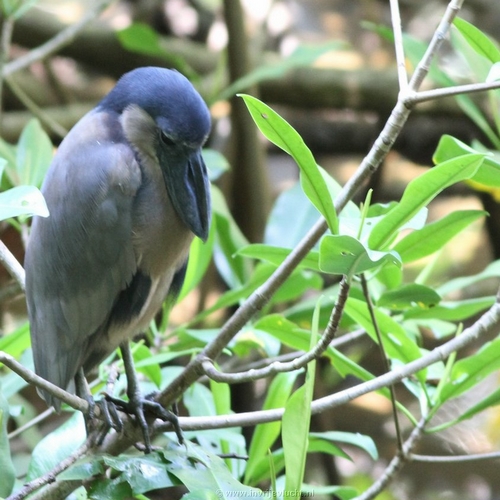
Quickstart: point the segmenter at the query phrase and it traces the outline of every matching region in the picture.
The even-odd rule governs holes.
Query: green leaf
[[[318,439],[332,441],[351,445],[359,448],[366,452],[373,460],[378,460],[378,452],[375,443],[371,437],[358,433],[354,433],[338,431],[328,431],[326,432],[311,432],[310,436]]]
[[[194,383],[184,394],[183,401],[188,411],[190,416],[215,416],[216,412],[215,405],[211,391],[205,386],[199,383]]]
[[[391,263],[400,266],[400,261],[399,257],[394,251],[382,252],[371,250],[365,247],[357,239],[350,236],[334,235],[327,235],[322,238],[320,245],[320,252],[319,267],[323,272],[351,276],[382,266],[387,263]]]
[[[195,237],[191,244],[187,268],[183,285],[176,302],[179,302],[198,286],[204,276],[209,265],[212,259],[214,245],[216,233],[215,225],[211,224],[208,238],[205,244],[200,238]]]
[[[381,295],[377,301],[377,307],[385,307],[394,310],[399,310],[408,308],[416,305],[421,308],[428,308],[436,306],[440,302],[441,298],[439,294],[432,288],[416,283],[410,283],[393,290],[386,291]]]
[[[145,375],[158,387],[160,387],[161,381],[161,372],[160,367],[158,363],[154,363],[152,364],[148,362],[153,356],[149,348],[143,344],[134,344],[132,347],[132,351],[134,360],[134,364],[138,371],[139,371]]]
[[[490,38],[477,28],[463,19],[456,17],[453,22],[454,26],[457,28],[477,54],[481,55],[487,59],[492,63],[500,62],[500,51],[498,47]]]
[[[121,45],[128,51],[151,56],[163,58],[169,65],[173,66],[184,74],[191,80],[196,79],[197,75],[185,60],[185,59],[166,49],[161,42],[161,38],[156,31],[152,29],[149,25],[141,22],[136,22],[115,33]]]
[[[474,148],[451,136],[446,134],[441,137],[436,150],[433,156],[434,163],[440,163],[453,158],[467,154],[481,153],[486,154],[483,162],[476,173],[470,180],[492,187],[500,187],[500,162],[497,156],[485,148],[484,146],[480,149]]]
[[[167,464],[158,453],[152,453],[148,455],[132,456],[134,455],[120,455],[119,457],[103,456],[103,462],[107,465],[119,473],[118,478],[121,482],[125,482],[129,484],[132,490],[135,495],[162,488],[170,487],[175,485],[167,470]]]
[[[278,247],[282,247],[292,249],[298,244],[310,229],[317,221],[320,215],[317,210],[304,193],[298,181],[293,187],[282,192],[278,197],[269,215],[265,230],[264,239],[264,243]],[[294,217],[289,217],[292,212]]]
[[[213,182],[220,178],[222,175],[230,170],[230,164],[222,153],[213,149],[207,148],[202,149],[202,156],[205,163],[207,167],[210,181]]]
[[[278,267],[291,252],[290,249],[263,244],[252,244],[239,250],[237,253],[242,256],[262,260],[270,263]],[[320,270],[318,265],[319,253],[314,251],[310,251],[298,266],[301,268],[307,268],[316,271]]]
[[[7,401],[2,392],[2,387],[0,383],[0,497],[6,497],[11,494],[15,481],[16,475],[10,452],[10,445],[8,437],[7,427],[9,415],[9,406]]]
[[[282,422],[282,436],[285,459],[286,478],[284,491],[293,492],[290,497],[299,499],[305,470],[311,414],[311,403],[313,398],[316,367],[316,359],[307,364],[305,383],[296,391],[292,395],[286,404]],[[312,349],[316,345],[318,337],[318,325],[320,301],[318,301],[313,317],[313,324],[309,348]]]
[[[57,476],[59,480],[84,480],[89,479],[96,475],[104,473],[104,468],[102,462],[95,457],[86,457],[79,460],[72,465],[67,469]]]
[[[290,348],[301,351],[307,351],[309,347],[311,334],[309,330],[303,329],[293,322],[278,314],[273,314],[264,317],[255,323],[254,327],[267,332],[272,335]],[[342,377],[349,375],[353,375],[361,380],[365,381],[373,379],[374,375],[362,367],[334,348],[329,346],[325,354],[330,360],[334,368],[339,372]],[[383,389],[381,392],[389,396],[388,389]]]
[[[281,430],[281,421],[256,425],[248,453],[249,457],[246,465],[244,484],[255,484],[255,475],[262,462],[267,463],[268,450],[272,447],[279,435]],[[292,390],[298,374],[298,372],[290,372],[286,373],[281,373],[275,376],[270,385],[263,407],[264,410],[284,407]]]
[[[237,225],[232,216],[222,192],[215,186],[211,185],[212,209],[214,215],[212,224],[215,223],[216,233],[216,244],[214,250],[214,260],[219,272],[230,288],[234,288],[247,283],[249,279],[253,267],[248,260],[236,254],[239,249],[248,245],[249,243]]]
[[[451,372],[449,381],[443,387],[441,393],[441,401],[444,402],[450,399],[455,398],[473,388],[492,372],[500,368],[500,338],[487,343],[483,346],[474,354],[458,361],[454,364]]]
[[[15,19],[19,19],[40,0],[2,0],[0,3],[0,10],[4,13],[5,17],[11,17]]]
[[[34,215],[45,217],[49,216],[49,212],[43,196],[39,190],[33,186],[19,186],[10,189],[4,192],[0,193],[0,220],[2,220],[23,215],[29,216]]]
[[[389,357],[397,359],[405,363],[413,361],[421,357],[421,353],[419,347],[410,339],[401,325],[397,323],[394,319],[379,309],[374,309],[376,319],[384,345],[384,348]],[[363,301],[351,297],[346,301],[345,313],[365,329],[374,342],[377,342],[377,337],[367,304]],[[420,371],[417,375],[423,383],[425,380],[425,371]]]
[[[468,226],[480,218],[485,216],[488,212],[477,210],[460,210],[451,213],[440,219],[427,225],[423,228],[410,233],[400,240],[393,248],[399,255],[404,263],[409,263],[432,254],[443,248],[444,245]]]
[[[433,318],[448,321],[461,321],[466,320],[492,306],[495,302],[495,297],[491,296],[450,302],[443,301],[438,305],[430,309],[415,308],[409,309],[404,312],[404,319],[429,319]]]
[[[30,338],[29,323],[27,322],[20,326],[14,331],[6,335],[0,337],[0,350],[7,353],[17,359],[30,345]]]
[[[370,248],[378,249],[383,248],[404,223],[408,221],[434,198],[447,187],[471,177],[475,174],[485,158],[483,154],[470,154],[458,157],[437,165],[410,182],[404,192],[401,200],[372,230],[369,240]]]
[[[284,119],[268,106],[252,96],[246,95],[241,95],[247,106],[253,119],[266,138],[293,157],[300,169],[302,188],[313,204],[325,218],[331,231],[335,234],[338,230],[338,222],[336,213],[329,190],[321,172],[310,150],[299,135]]]
[[[186,442],[187,453],[182,454],[180,450],[176,448],[175,452],[165,453],[165,458],[173,462],[166,467],[170,473],[175,476],[191,491],[202,490],[200,491],[210,490],[216,493],[218,499],[222,500],[238,498],[262,498],[264,497],[260,490],[243,485],[233,477],[229,470],[222,459],[191,442]]]
[[[22,184],[40,187],[45,176],[52,159],[53,153],[53,146],[48,136],[37,119],[31,119],[23,129],[17,145],[16,158],[18,182],[15,184]]]
[[[118,478],[110,479],[105,478],[91,483],[89,488],[88,495],[92,500],[107,500],[111,499],[116,500],[129,500],[133,494],[130,485],[126,482],[121,480],[120,475]]]
[[[302,487],[302,492],[304,495],[304,497],[312,496],[316,496],[325,497],[329,498],[333,496],[335,499],[342,500],[351,500],[358,496],[359,494],[358,490],[350,486],[338,486],[334,485],[330,486],[323,486],[303,484]]]
[[[86,440],[86,434],[83,416],[80,412],[76,412],[64,423],[54,431],[46,436],[33,450],[27,474],[26,481],[30,481],[45,474],[50,471],[57,465],[74,452]]]

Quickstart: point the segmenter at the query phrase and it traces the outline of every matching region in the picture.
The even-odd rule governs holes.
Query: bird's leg
[[[117,412],[115,405],[109,402],[104,399],[96,402],[91,394],[89,387],[82,368],[80,368],[75,376],[75,387],[77,395],[88,402],[89,406],[89,412],[84,415],[86,430],[88,436],[97,435],[95,441],[97,445],[100,445],[110,428],[113,428],[119,432],[123,429],[123,424]],[[94,414],[96,405],[101,409],[104,419],[104,428],[97,427],[94,422]]]
[[[145,415],[145,411],[162,420],[171,422],[180,443],[184,440],[178,422],[177,416],[164,408],[157,402],[152,400],[150,396],[142,397],[140,390],[136,372],[134,366],[131,350],[128,342],[123,342],[120,346],[127,379],[127,394],[130,401],[126,402],[109,396],[105,398],[127,413],[135,416],[138,424],[143,432],[145,450],[146,454],[151,452],[151,441],[148,424]]]

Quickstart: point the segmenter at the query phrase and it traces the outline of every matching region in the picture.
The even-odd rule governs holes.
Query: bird
[[[25,256],[27,306],[35,373],[66,391],[79,376],[88,374],[119,346],[125,355],[130,339],[145,331],[166,298],[174,302],[183,284],[191,241],[196,236],[207,241],[211,218],[210,185],[201,151],[211,129],[210,111],[203,99],[186,77],[174,70],[156,67],[141,67],[124,74],[108,94],[70,130],[57,149],[41,188],[50,214],[47,218],[34,217]],[[47,391],[39,390],[41,397],[58,411],[62,403]],[[143,428],[146,447],[150,449],[149,437]],[[132,385],[129,369],[126,364],[127,383]],[[144,420],[141,408],[137,418]],[[135,387],[127,394],[133,398]]]

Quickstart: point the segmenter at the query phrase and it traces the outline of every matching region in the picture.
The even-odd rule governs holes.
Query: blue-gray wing
[[[141,174],[133,152],[126,142],[120,141],[118,123],[105,114],[93,111],[82,119],[61,144],[42,188],[50,213],[49,218],[34,218],[25,260],[27,278],[26,287],[35,369],[39,375],[65,389],[81,365],[85,346],[90,336],[105,324],[119,294],[132,280],[137,268],[132,241],[132,216],[135,196],[141,182]],[[47,402],[58,407],[58,402],[48,394],[42,394]]]

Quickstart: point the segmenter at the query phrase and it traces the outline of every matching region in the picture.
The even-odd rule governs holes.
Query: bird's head
[[[191,231],[203,240],[207,240],[210,221],[210,193],[207,171],[201,153],[201,148],[210,133],[210,113],[202,98],[189,81],[177,71],[154,67],[146,67],[134,70],[126,74],[119,80],[114,88],[99,104],[99,108],[115,112],[120,115],[130,115],[124,126],[126,136],[133,136],[132,143],[137,149],[156,158],[160,166],[167,191],[178,216]]]

